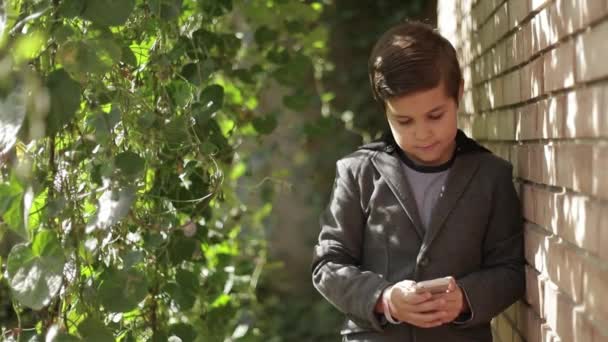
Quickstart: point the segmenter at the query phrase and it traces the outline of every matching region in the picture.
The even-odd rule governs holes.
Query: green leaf
[[[191,63],[184,65],[180,73],[180,75],[193,84],[198,86],[199,85],[208,78],[208,74],[203,73],[201,66],[201,63]]]
[[[195,330],[193,326],[189,324],[181,323],[173,324],[169,327],[169,335],[176,336],[180,338],[182,342],[191,342],[195,340],[197,335]]]
[[[23,192],[23,189],[16,179],[13,178],[12,182],[0,184],[0,216],[10,209],[14,204],[15,200],[19,201],[21,196]]]
[[[94,130],[95,141],[100,144],[107,145],[110,141],[112,137],[112,132],[117,123],[120,122],[120,114],[113,109],[108,115],[102,111],[98,111],[89,116],[87,120],[86,124],[88,128]]]
[[[85,8],[81,16],[85,19],[89,20],[101,26],[116,26],[124,24],[135,7],[135,0],[85,0]]]
[[[137,66],[137,59],[135,55],[129,46],[123,46],[121,49],[121,61],[126,64],[133,67]]]
[[[26,111],[26,99],[24,90],[22,86],[15,86],[15,89],[10,90],[5,98],[1,93],[0,97],[0,155],[6,153],[15,143],[17,139],[17,134],[21,127],[25,117]]]
[[[45,216],[48,193],[47,189],[41,193],[36,196],[33,202],[29,211],[28,229],[32,230],[38,227]]]
[[[69,76],[66,71],[62,69],[58,69],[50,74],[47,81],[47,86],[49,90],[51,100],[50,109],[47,119],[47,134],[51,136],[58,132],[64,125],[71,121],[80,105],[81,90],[80,85]]]
[[[164,134],[168,144],[172,148],[178,148],[180,145],[189,141],[189,126],[187,120],[181,115],[165,125],[164,130]]]
[[[78,337],[68,334],[67,332],[61,331],[63,329],[58,325],[54,325],[49,328],[45,337],[45,342],[74,342],[81,341]]]
[[[118,222],[127,215],[135,198],[135,191],[132,187],[127,187],[122,189],[108,189],[101,195],[98,201],[98,208],[95,214],[88,223],[86,228],[86,232],[89,233],[97,229],[106,230]]]
[[[188,238],[184,237],[181,233],[176,233],[171,241],[169,248],[169,255],[170,259],[173,264],[178,264],[185,260],[190,260],[192,257],[194,252],[197,247],[197,243],[195,239]]]
[[[232,0],[198,0],[201,7],[202,12],[211,17],[216,17],[224,15],[232,10]]]
[[[88,317],[78,325],[78,330],[79,334],[83,337],[85,341],[90,342],[114,342],[115,340],[113,335],[111,331],[100,321],[92,317]]]
[[[26,240],[29,238],[25,225],[23,214],[24,212],[23,207],[24,189],[15,176],[13,175],[8,183],[0,184],[0,216],[10,229]]]
[[[111,35],[93,39],[78,41],[68,41],[59,48],[57,55],[65,69],[71,73],[83,77],[88,73],[93,75],[107,73],[119,61],[122,59],[122,54],[123,50],[113,39]]]
[[[260,26],[255,32],[254,37],[257,45],[264,46],[276,40],[278,36],[278,34],[276,31],[272,30],[265,26]]]
[[[210,85],[201,91],[199,97],[200,109],[199,115],[203,116],[212,114],[216,112],[222,108],[224,100],[224,88],[219,85]]]
[[[314,100],[314,96],[308,94],[304,91],[300,91],[302,92],[297,92],[291,95],[287,95],[283,97],[283,103],[286,107],[295,111],[303,111],[311,105],[313,100]]]
[[[56,296],[61,286],[63,273],[64,259],[63,251],[55,233],[47,230],[40,230],[32,242],[28,244],[18,244],[13,247],[7,259],[7,270],[9,277],[9,283],[14,297],[22,304],[35,310],[40,310],[50,302],[50,300]]]
[[[81,0],[64,0],[60,2],[57,12],[62,16],[68,18],[72,18],[80,15],[84,8],[85,2]]]
[[[150,9],[154,14],[158,16],[163,20],[171,20],[179,16],[181,12],[182,0],[150,0],[149,3]]]
[[[50,339],[47,338],[45,341],[48,342],[77,342],[82,341],[82,340],[75,336],[67,334],[68,333],[58,333],[54,338]]]
[[[126,151],[119,154],[115,156],[114,163],[117,168],[124,176],[129,177],[136,177],[140,176],[143,172],[145,167],[145,160],[135,153],[130,151]]]
[[[198,278],[193,272],[182,269],[178,269],[175,276],[177,284],[180,286],[181,290],[185,291],[192,295],[196,295],[200,286]]]
[[[277,126],[277,120],[275,115],[270,114],[264,117],[257,117],[253,119],[252,124],[256,131],[261,134],[270,134]]]
[[[98,290],[99,299],[104,308],[111,312],[127,312],[135,309],[140,302],[147,296],[148,284],[144,274],[132,268],[127,270],[108,269],[103,272],[99,280],[100,284]]]
[[[141,251],[128,251],[123,257],[124,269],[128,269],[140,263],[144,260],[144,253]]]
[[[191,294],[187,292],[182,290],[177,284],[173,282],[168,282],[164,288],[164,291],[169,294],[169,295],[173,301],[173,304],[180,310],[185,311],[191,309],[194,305],[196,297]]]

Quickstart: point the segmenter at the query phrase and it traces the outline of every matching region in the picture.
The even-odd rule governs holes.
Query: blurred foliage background
[[[0,290],[0,327],[3,341],[234,341],[336,341],[342,316],[312,289],[309,264],[318,229],[317,218],[329,195],[336,159],[377,136],[385,126],[380,107],[372,101],[366,72],[367,58],[375,39],[391,25],[409,17],[435,23],[435,1],[165,0],[0,0]]]

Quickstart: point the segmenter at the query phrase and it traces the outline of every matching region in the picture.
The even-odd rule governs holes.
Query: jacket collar
[[[467,186],[478,169],[478,159],[473,156],[478,153],[486,153],[491,152],[467,136],[459,129],[456,137],[457,145],[455,157],[446,181],[445,191],[433,210],[431,221],[426,230],[422,226],[414,196],[402,167],[402,162],[395,150],[399,148],[391,137],[386,135],[380,140],[363,146],[360,148],[377,151],[370,160],[384,179],[402,207],[412,222],[417,234],[422,241],[422,250],[426,249],[434,239],[451,211],[455,206]]]

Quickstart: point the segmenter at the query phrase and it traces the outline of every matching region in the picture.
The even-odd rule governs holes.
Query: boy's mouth
[[[423,146],[419,146],[416,148],[423,150],[430,150],[436,146],[438,145],[438,143],[434,143],[432,144]]]

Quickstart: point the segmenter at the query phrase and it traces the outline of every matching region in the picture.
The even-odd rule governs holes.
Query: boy
[[[402,23],[387,31],[373,48],[369,62],[369,74],[374,96],[383,106],[390,129],[381,140],[364,146],[337,162],[336,177],[330,203],[321,218],[321,231],[314,252],[312,267],[313,282],[318,291],[348,317],[341,331],[344,341],[456,342],[461,341],[492,341],[489,321],[524,294],[524,269],[522,219],[519,202],[512,180],[512,165],[494,155],[457,129],[456,113],[463,91],[463,81],[455,50],[449,42],[424,23]],[[448,276],[449,286],[438,293],[417,289],[417,282]]]

